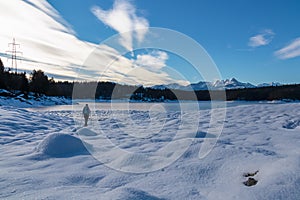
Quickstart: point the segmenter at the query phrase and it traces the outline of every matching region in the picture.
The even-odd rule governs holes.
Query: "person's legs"
[[[85,123],[84,127],[85,126],[87,126],[88,118],[88,116],[86,115],[84,115]]]

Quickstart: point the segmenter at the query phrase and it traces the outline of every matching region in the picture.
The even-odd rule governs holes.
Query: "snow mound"
[[[37,149],[38,152],[48,156],[55,157],[69,157],[82,154],[87,154],[88,152],[83,142],[78,138],[71,135],[58,133],[56,133],[50,135],[43,140],[39,145]]]
[[[77,134],[81,136],[97,136],[97,132],[96,134],[95,132],[90,130],[91,129],[86,128],[82,128],[78,130]]]

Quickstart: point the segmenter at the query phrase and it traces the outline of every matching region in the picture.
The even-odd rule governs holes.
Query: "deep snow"
[[[92,144],[94,140],[88,138],[98,137],[99,133],[94,130],[92,125],[98,124],[113,144],[132,152],[151,152],[163,147],[174,137],[174,132],[178,127],[178,112],[170,111],[164,114],[163,127],[160,134],[152,134],[140,138],[135,135],[135,131],[124,112],[117,109],[113,119],[109,110],[99,110],[93,118],[88,127],[82,129],[76,122],[81,120],[79,111],[75,115],[69,110],[53,110],[36,112],[28,110],[2,99],[0,110],[0,199],[7,199],[152,199],[247,199],[300,199],[300,115],[300,103],[276,103],[272,104],[260,103],[232,107],[228,107],[223,132],[214,148],[206,157],[199,159],[199,151],[204,141],[216,138],[212,133],[207,132],[210,110],[200,110],[199,132],[189,134],[195,139],[186,152],[177,160],[166,167],[150,173],[127,173],[110,168],[85,151],[81,138],[85,138],[85,142]],[[141,130],[147,130],[146,124],[161,116],[158,110],[152,113],[142,110],[131,110],[131,119],[139,123]],[[255,186],[247,187],[242,183],[248,179],[242,175],[246,173],[253,173],[258,170],[254,178],[259,181]],[[122,157],[117,166],[138,165],[144,164],[136,157],[127,160]],[[192,120],[196,115],[192,113],[186,113],[187,120]],[[133,135],[129,136],[120,132],[120,127]],[[157,127],[162,123],[158,120],[154,121]]]

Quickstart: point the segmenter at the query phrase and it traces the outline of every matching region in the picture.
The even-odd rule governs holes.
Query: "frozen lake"
[[[141,102],[124,102],[120,101],[112,102],[104,102],[82,101],[77,101],[70,105],[63,105],[51,106],[41,107],[29,108],[29,110],[34,111],[77,111],[81,110],[87,102],[92,110],[131,110],[146,111],[152,109],[159,108],[163,108],[167,111],[178,111],[183,110],[187,111],[200,110],[204,110],[211,109],[213,103],[215,108],[233,107],[240,106],[256,104],[269,104],[272,102],[260,102],[238,101],[234,101],[222,102],[214,101],[216,102],[206,101],[201,101],[195,102],[191,101],[181,102],[180,103],[176,102],[166,102],[168,103],[154,102],[149,103]],[[281,102],[276,102],[279,103]]]

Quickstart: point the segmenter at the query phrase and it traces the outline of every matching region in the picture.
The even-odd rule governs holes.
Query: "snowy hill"
[[[6,106],[25,107],[31,107],[46,106],[59,105],[72,104],[72,100],[62,97],[57,97],[53,96],[53,97],[42,95],[38,96],[40,97],[35,97],[34,93],[29,93],[27,98],[24,97],[24,94],[21,94],[17,95],[3,89],[0,89],[0,106]]]

